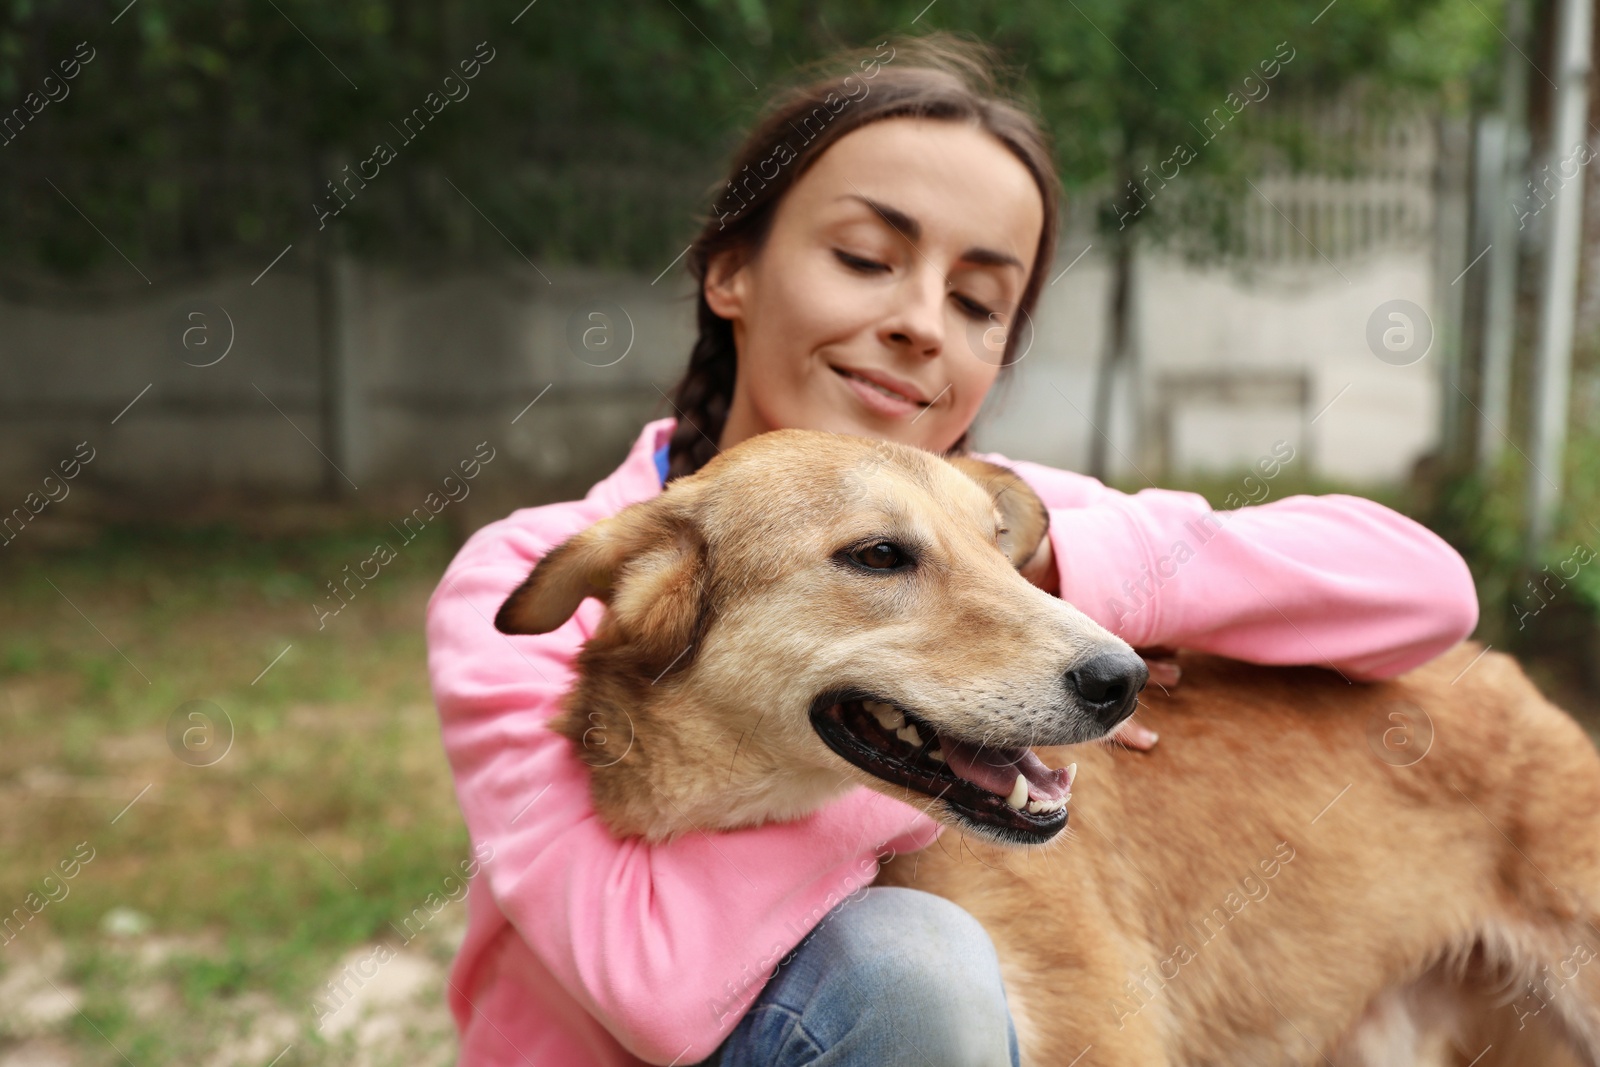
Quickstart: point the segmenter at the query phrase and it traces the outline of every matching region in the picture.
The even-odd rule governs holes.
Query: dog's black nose
[[[1133,713],[1140,692],[1148,679],[1148,669],[1141,659],[1129,651],[1100,653],[1066,674],[1068,686],[1092,717],[1109,730]]]

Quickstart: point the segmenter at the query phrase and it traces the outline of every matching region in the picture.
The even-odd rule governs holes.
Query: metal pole
[[[1561,502],[1578,270],[1582,224],[1584,164],[1590,156],[1587,140],[1588,80],[1592,48],[1592,0],[1559,0],[1556,46],[1557,62],[1549,171],[1557,182],[1550,214],[1535,377],[1528,491],[1528,556],[1531,561],[1550,538]]]
[[[1528,154],[1527,111],[1528,62],[1520,51],[1528,37],[1527,0],[1510,0],[1506,14],[1508,43],[1504,53],[1499,121],[1485,124],[1491,143],[1485,156],[1496,155],[1501,167],[1486,179],[1493,189],[1494,209],[1490,215],[1490,244],[1487,266],[1476,456],[1482,472],[1491,472],[1507,443],[1516,316],[1516,297],[1522,222],[1517,208]]]
[[[354,261],[346,248],[341,230],[328,236],[318,256],[319,375],[322,441],[324,458],[323,481],[325,493],[334,499],[353,492],[362,473],[361,434],[363,423],[356,334],[356,273]]]
[[[1466,303],[1464,296],[1471,283],[1464,276],[1477,249],[1471,249],[1471,190],[1468,184],[1472,166],[1472,127],[1468,120],[1440,116],[1435,122],[1437,152],[1433,178],[1435,204],[1433,285],[1435,312],[1438,318],[1435,331],[1440,391],[1439,453],[1450,466],[1460,453],[1465,412],[1459,383],[1463,376]]]

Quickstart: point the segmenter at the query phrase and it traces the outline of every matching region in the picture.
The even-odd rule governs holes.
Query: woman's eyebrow
[[[910,242],[915,243],[921,239],[922,226],[915,218],[892,206],[858,194],[845,194],[838,198],[858,201],[866,206]],[[1023,265],[1019,259],[1007,253],[983,247],[973,247],[964,252],[960,258],[980,265],[1011,266],[1021,269]]]

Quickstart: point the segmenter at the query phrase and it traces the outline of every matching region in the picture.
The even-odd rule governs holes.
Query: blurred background
[[[517,507],[578,496],[617,464],[645,420],[663,415],[692,340],[692,291],[680,262],[738,138],[772,89],[832,50],[947,29],[995,43],[1053,131],[1069,214],[1025,355],[981,417],[978,446],[1098,475],[1129,491],[1156,484],[1197,490],[1220,508],[1333,489],[1372,496],[1433,526],[1465,554],[1480,585],[1481,640],[1518,653],[1544,688],[1587,722],[1600,708],[1600,489],[1600,212],[1590,208],[1592,19],[1587,0],[911,0],[641,0],[635,3],[240,0],[4,0],[0,29],[0,798],[0,1065],[452,1063],[443,971],[465,924],[459,872],[469,857],[427,687],[421,611],[445,563],[469,532]],[[370,568],[381,543],[392,558],[337,601],[334,585]],[[443,479],[476,458],[479,475],[447,493]]]

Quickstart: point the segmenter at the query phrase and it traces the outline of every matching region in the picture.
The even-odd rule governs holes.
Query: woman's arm
[[[1389,678],[1429,660],[1471,634],[1479,608],[1471,575],[1458,553],[1424,526],[1374,502],[1347,495],[1293,496],[1271,503],[1218,512],[1197,494],[1155,488],[1125,495],[1090,479],[1023,463],[1013,465],[1042,494],[1051,510],[1050,539],[1061,596],[1135,646],[1181,646],[1261,663],[1327,665],[1353,679]]]
[[[551,538],[547,519],[537,537],[526,512],[479,532],[451,565],[429,604],[427,622],[430,673],[459,801],[474,843],[493,846],[485,877],[498,907],[558,982],[633,1054],[653,1063],[695,1062],[710,1054],[741,1017],[782,955],[799,942],[832,906],[874,878],[879,853],[920,849],[936,837],[940,825],[914,808],[861,788],[803,820],[742,831],[689,835],[664,844],[612,839],[591,807],[588,772],[567,741],[544,726],[573,680],[572,660],[601,608],[587,601],[576,621],[549,635],[506,637],[491,622],[501,603],[547,549],[589,520],[565,522],[573,528]]]

